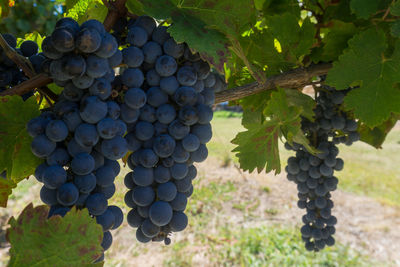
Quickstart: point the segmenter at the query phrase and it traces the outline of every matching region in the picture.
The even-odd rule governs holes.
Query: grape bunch
[[[0,46],[0,92],[10,88],[17,85],[22,82],[28,80],[28,79],[22,70],[18,68],[16,64],[8,57]],[[11,48],[15,49],[16,52],[21,56],[28,58],[33,68],[37,73],[41,71],[41,65],[45,60],[44,54],[40,53],[38,55],[38,46],[34,41],[28,40],[22,42],[19,48],[16,48],[17,44],[17,40],[13,35],[9,34],[2,34],[2,36],[6,41]],[[21,96],[24,101],[33,95],[32,91]]]
[[[125,202],[131,209],[126,217],[130,226],[137,228],[136,235],[137,240],[144,243],[151,241],[162,241],[166,244],[170,243],[169,233],[185,230],[189,220],[184,212],[188,199],[193,193],[192,181],[198,173],[193,163],[204,161],[208,155],[206,144],[212,137],[211,122],[213,115],[214,92],[224,86],[223,79],[211,72],[208,63],[200,59],[200,55],[192,53],[186,44],[178,44],[169,35],[165,26],[158,26],[151,17],[143,16],[127,23],[128,31],[126,37],[119,37],[127,42],[127,47],[122,50],[123,62],[128,67],[121,73],[121,82],[127,89],[124,96],[124,102],[121,106],[121,118],[127,123],[128,133],[125,137],[129,149],[132,153],[128,158],[128,165],[133,171],[127,174],[124,183],[129,190],[125,196]]]
[[[123,214],[120,208],[116,206],[109,206],[108,201],[113,195],[116,189],[114,183],[115,177],[120,173],[120,166],[117,160],[122,158],[127,152],[128,145],[124,137],[127,130],[126,123],[120,119],[121,111],[120,103],[111,97],[111,83],[115,76],[112,68],[121,63],[111,57],[118,51],[115,39],[110,34],[106,33],[102,24],[95,20],[89,20],[80,26],[73,19],[64,18],[57,22],[56,28],[51,36],[45,39],[42,47],[45,55],[50,58],[50,74],[58,83],[63,85],[63,90],[57,102],[51,109],[45,111],[38,117],[31,120],[27,125],[27,131],[34,138],[31,145],[33,154],[46,161],[36,168],[35,176],[38,181],[44,184],[40,192],[40,198],[46,204],[51,206],[49,216],[59,215],[63,216],[74,206],[80,209],[87,208],[89,212],[103,228],[104,235],[101,245],[105,251],[111,246],[112,236],[109,230],[115,229],[121,225],[123,220]],[[104,255],[98,261],[103,259]]]
[[[344,163],[342,159],[337,157],[339,152],[337,144],[342,143],[349,145],[358,140],[360,137],[357,131],[357,122],[340,109],[345,95],[350,89],[343,91],[338,91],[331,87],[323,86],[317,88],[315,115],[315,121],[313,122],[303,118],[302,123],[302,128],[309,141],[317,148],[318,153],[314,155],[306,150],[303,145],[285,143],[285,148],[296,152],[295,157],[290,157],[287,163],[286,170],[288,180],[295,182],[297,186],[299,200],[297,204],[300,209],[306,209],[306,214],[301,218],[304,224],[301,229],[302,238],[305,243],[306,249],[310,251],[319,251],[325,247],[334,245],[335,240],[332,236],[336,231],[335,226],[337,222],[336,217],[332,215],[331,211],[334,205],[330,192],[336,190],[338,182],[338,178],[334,176],[334,171],[339,171],[343,169]]]

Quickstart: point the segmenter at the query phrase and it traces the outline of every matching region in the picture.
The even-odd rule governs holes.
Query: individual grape
[[[76,87],[80,89],[84,89],[88,88],[93,84],[94,80],[95,79],[91,77],[86,75],[82,75],[82,76],[72,78],[72,82]]]
[[[171,177],[170,171],[169,168],[165,167],[161,165],[158,165],[158,166],[154,168],[154,181],[158,183],[165,183],[169,181]]]
[[[156,23],[153,18],[143,15],[145,16],[142,16],[138,17],[134,23],[134,26],[137,26],[142,28],[149,34],[147,35],[151,35],[156,26]]]
[[[136,122],[139,118],[139,110],[130,108],[125,104],[123,104],[120,106],[121,112],[121,118],[124,122],[128,123],[132,123]]]
[[[168,128],[168,132],[171,136],[177,140],[183,139],[186,135],[188,135],[190,131],[190,127],[183,124],[177,120],[175,120],[170,124]]]
[[[114,160],[116,160],[122,158],[127,152],[127,143],[125,139],[123,137],[119,136],[115,136],[114,138],[106,140],[103,140],[101,146],[101,150],[104,156],[109,159]]]
[[[169,95],[174,95],[175,91],[179,88],[179,84],[175,76],[168,76],[160,79],[160,88]]]
[[[188,66],[184,66],[180,68],[179,69],[176,76],[179,83],[183,86],[192,86],[196,84],[197,80],[197,74],[195,70],[192,67]]]
[[[133,27],[129,29],[128,34],[126,40],[128,43],[137,47],[141,47],[146,43],[148,39],[148,35],[146,31],[141,27]]]
[[[200,141],[196,135],[192,134],[188,134],[185,138],[182,139],[182,145],[185,150],[189,152],[193,152],[197,150],[198,149],[200,145]]]
[[[114,182],[115,178],[114,171],[110,166],[101,166],[101,167],[97,169],[95,173],[96,177],[97,185],[104,187],[111,186]]]
[[[31,137],[35,137],[39,135],[44,134],[45,132],[46,127],[49,121],[49,120],[46,119],[42,117],[36,117],[29,121],[26,127],[28,133]]]
[[[168,27],[163,26],[159,26],[155,28],[152,34],[152,40],[156,42],[161,45],[163,45],[165,41],[167,41],[170,37],[169,33],[167,31]]]
[[[172,231],[177,232],[182,231],[187,227],[188,223],[188,219],[185,213],[179,211],[175,211],[169,224],[170,228],[171,226]]]
[[[147,92],[147,103],[154,107],[158,107],[168,102],[168,95],[164,92],[158,87],[151,87]]]
[[[75,130],[74,139],[78,145],[84,148],[94,146],[99,140],[99,136],[96,128],[94,125],[90,124],[83,123],[78,126]]]
[[[162,55],[162,51],[161,47],[158,43],[150,41],[151,42],[147,42],[142,48],[144,56],[144,61],[150,64],[151,64],[155,63],[157,58]]]
[[[155,70],[156,69],[150,69],[146,74],[146,81],[149,86],[159,86],[161,77],[158,74]]]
[[[47,164],[50,165],[60,165],[62,166],[67,165],[70,160],[70,158],[69,154],[66,149],[62,148],[56,148],[53,152],[53,153],[48,156],[46,160]]]
[[[215,96],[214,91],[210,88],[205,88],[201,93],[201,94],[204,98],[204,102],[203,104],[210,106],[214,104],[215,100]]]
[[[34,41],[28,40],[23,42],[22,42],[20,47],[21,53],[22,51],[23,56],[28,57],[30,57],[37,54],[38,52],[38,46]]]
[[[144,243],[150,242],[151,240],[152,239],[144,235],[141,229],[141,227],[139,227],[136,232],[136,238],[139,242]]]
[[[150,219],[146,219],[142,222],[141,227],[142,233],[146,236],[150,238],[152,238],[159,234],[160,231],[160,227],[152,223]]]
[[[76,46],[79,51],[83,53],[92,53],[99,49],[102,39],[101,35],[96,29],[92,28],[84,27],[80,27],[82,28],[79,32],[76,37]]]
[[[42,177],[43,182],[45,186],[49,189],[56,189],[58,188],[66,182],[67,178],[67,174],[63,167],[59,165],[51,165],[53,166],[48,166],[44,171]]]
[[[190,153],[186,150],[183,147],[181,142],[178,142],[175,147],[175,149],[172,155],[173,160],[176,162],[180,163],[184,163],[188,161],[190,157]]]
[[[157,201],[151,205],[149,212],[149,217],[152,223],[153,223],[158,226],[162,226],[166,225],[171,221],[173,213],[171,206],[167,202],[161,201]]]
[[[35,170],[34,175],[36,179],[40,182],[42,182],[43,176],[44,171],[45,171],[48,166],[46,163],[41,163],[43,164],[38,165]],[[3,178],[6,178],[6,172],[4,171],[2,174],[1,172],[2,176],[4,172],[4,174]]]
[[[112,90],[110,82],[103,78],[98,78],[96,79],[95,79],[93,84],[91,85],[89,89],[89,93],[92,95],[97,96],[102,100],[106,100],[111,94],[111,90]]]
[[[100,215],[106,211],[108,203],[106,197],[101,193],[96,193],[89,195],[89,197],[87,199],[85,204],[90,214],[96,216]]]
[[[165,53],[166,54],[172,57],[177,59],[184,55],[184,45],[182,44],[177,44],[173,38],[169,38],[163,45],[163,49]]]
[[[120,65],[123,61],[123,55],[121,51],[117,49],[114,54],[110,57],[108,57],[108,62],[110,67],[113,68],[114,68]]]
[[[157,120],[156,116],[156,112],[155,108],[147,104],[140,109],[140,120],[148,122],[153,123]]]
[[[198,115],[196,109],[190,106],[184,106],[184,107],[180,109],[178,116],[179,119],[181,123],[182,123],[189,126],[196,124],[198,120]]]
[[[50,206],[58,204],[57,195],[57,190],[53,189],[50,189],[45,186],[43,186],[40,191],[40,198],[42,202]]]
[[[61,67],[63,72],[72,77],[79,77],[83,75],[85,73],[86,69],[86,62],[84,58],[82,56],[78,55],[72,55],[67,57],[63,57],[61,63]]]
[[[108,231],[107,231],[103,233],[103,239],[101,245],[104,250],[104,251],[110,248],[113,240],[111,233]]]
[[[154,139],[153,148],[154,152],[160,157],[165,158],[170,156],[173,154],[175,147],[175,140],[170,136],[166,134],[163,134],[158,136]]]
[[[177,192],[176,196],[175,197],[170,203],[171,206],[174,211],[184,211],[186,207],[187,203],[187,198],[184,193]]]
[[[175,183],[176,187],[178,192],[184,193],[188,191],[192,187],[192,183],[191,179],[185,176],[183,179],[176,180]]]
[[[163,77],[167,77],[173,75],[177,70],[177,63],[174,58],[166,55],[162,55],[164,56],[161,56],[156,60],[155,69],[160,76]]]
[[[92,173],[85,175],[77,175],[75,176],[73,181],[75,185],[81,193],[88,194],[92,191],[93,191],[96,186],[97,180],[96,181],[96,176]]]
[[[174,99],[176,103],[180,106],[190,105],[194,105],[196,103],[197,99],[197,94],[193,87],[190,87],[184,86],[177,89],[174,95]]]
[[[191,133],[195,135],[199,138],[201,144],[204,144],[210,141],[212,137],[212,133],[211,124],[206,124],[202,125],[194,125],[191,129]]]
[[[142,89],[138,88],[130,88],[125,94],[124,100],[125,100],[126,105],[133,109],[138,109],[142,107],[146,104],[147,99],[146,94]]]
[[[86,153],[82,153],[78,154],[72,159],[71,164],[71,168],[74,173],[78,175],[86,175],[90,173],[94,170],[95,164],[94,158],[90,155]]]
[[[177,193],[177,189],[174,183],[172,182],[165,182],[167,183],[160,184],[157,189],[157,195],[158,199],[165,201],[171,201],[175,198]]]
[[[55,49],[59,51],[60,52],[68,52],[73,51],[75,47],[75,43],[74,34],[70,32],[67,28],[61,27],[60,28],[56,28],[51,35],[51,39]]]
[[[197,123],[202,124],[207,124],[211,121],[213,117],[213,113],[212,109],[208,106],[203,104],[200,104],[196,106],[197,111],[198,119]]]
[[[146,168],[141,166],[137,166],[134,171],[131,178],[135,185],[146,187],[144,186],[149,186],[153,183],[154,179],[154,173],[152,168]]]
[[[187,175],[188,171],[188,167],[186,164],[182,163],[176,163],[170,168],[171,174],[171,176],[175,179],[182,179]]]
[[[100,99],[99,97],[95,96],[89,96],[84,99],[81,105],[80,113],[81,117],[84,121],[88,123],[95,124],[105,117],[107,115],[108,109],[107,104]]]
[[[46,132],[46,135],[51,141],[55,142],[59,142],[65,140],[65,139],[68,135],[68,128],[65,123],[61,120],[54,120],[52,121],[51,121],[47,124],[45,132]]]
[[[86,74],[91,77],[94,78],[99,78],[105,75],[108,71],[109,66],[108,63],[107,59],[102,58],[95,55],[90,54],[86,59],[86,66],[87,66],[86,70]]]
[[[207,62],[200,60],[195,62],[194,61],[193,68],[196,70],[198,78],[199,79],[203,80],[207,78],[210,72],[210,66]]]
[[[197,150],[191,153],[191,159],[195,162],[200,162],[204,161],[207,157],[208,155],[208,151],[207,147],[203,144],[201,144]]]
[[[148,140],[152,138],[154,134],[154,127],[151,123],[142,121],[139,121],[136,125],[135,130],[136,138],[139,140],[144,141]]]
[[[137,210],[140,216],[144,218],[149,218],[149,212],[150,206],[147,206],[143,207],[139,206],[138,208],[137,206]]]
[[[117,206],[112,205],[110,206],[109,206],[107,210],[111,211],[113,213],[114,217],[114,223],[112,227],[111,228],[112,230],[116,229],[122,224],[123,220],[123,213],[121,209]]]
[[[154,153],[152,149],[142,149],[141,151],[140,149],[140,154],[139,161],[141,165],[147,168],[151,168],[156,165],[159,159],[157,155]]]
[[[57,198],[58,202],[64,206],[70,206],[74,204],[75,204],[78,199],[79,195],[79,192],[76,186],[72,183],[65,183],[58,188],[57,193]]]
[[[51,36],[48,36],[43,40],[42,45],[43,54],[47,57],[54,60],[58,59],[62,57],[63,53],[62,53],[55,49]]]
[[[139,48],[134,46],[132,46],[130,47],[124,48],[122,51],[123,63],[127,64],[129,68],[136,68],[141,66],[144,60],[144,55],[142,49]]]
[[[172,105],[168,104],[164,104],[160,106],[159,106],[156,111],[156,116],[158,121],[164,124],[168,124],[172,122],[175,118],[176,117],[176,113],[175,109]]]
[[[116,39],[111,34],[107,33],[102,36],[102,40],[100,46],[96,51],[95,54],[100,57],[104,58],[108,58],[112,56],[118,49],[118,45]]]
[[[136,68],[129,68],[125,70],[122,75],[122,80],[123,84],[129,87],[131,87],[140,88],[144,81],[144,77],[143,73],[140,69]]]
[[[77,110],[71,110],[63,114],[63,121],[66,125],[68,129],[70,132],[74,132],[76,129],[82,122],[79,111]]]
[[[155,198],[155,194],[152,188],[150,187],[142,187],[138,186],[133,189],[133,194],[132,192],[133,199],[135,204],[139,206],[147,206],[151,204]]]
[[[113,226],[115,222],[115,218],[116,219],[113,212],[108,208],[107,209],[103,214],[96,216],[96,222],[102,226],[103,230],[103,232],[109,231]]]

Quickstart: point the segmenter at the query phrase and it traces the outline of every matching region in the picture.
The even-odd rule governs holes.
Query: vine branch
[[[264,84],[256,82],[242,86],[237,87],[219,92],[216,93],[215,98],[215,104],[227,101],[231,101],[236,100],[265,91],[274,89],[278,87],[295,89],[304,87],[305,86],[311,84],[312,77],[323,75],[327,74],[333,65],[329,63],[321,63],[305,68],[299,68],[277,75],[269,77]]]
[[[108,12],[106,17],[103,23],[105,29],[109,32],[112,28],[113,26],[119,18],[126,15],[128,10],[127,9],[125,5],[127,0],[119,0],[111,1],[113,0],[106,1],[108,0],[103,0],[104,5],[108,8]]]

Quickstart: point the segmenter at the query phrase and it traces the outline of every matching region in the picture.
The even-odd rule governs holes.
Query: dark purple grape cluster
[[[289,157],[286,169],[288,180],[296,182],[298,191],[298,207],[302,209],[306,209],[306,213],[302,219],[304,224],[301,230],[302,238],[305,243],[306,249],[310,251],[319,251],[325,247],[334,245],[335,240],[332,236],[335,232],[335,226],[338,220],[330,213],[334,205],[330,192],[336,190],[338,182],[338,178],[334,176],[334,171],[339,171],[343,169],[344,163],[342,159],[337,157],[339,152],[337,144],[342,143],[349,145],[360,139],[357,129],[357,122],[351,118],[347,113],[341,110],[341,106],[345,95],[350,89],[345,91],[338,91],[331,87],[326,86],[322,86],[317,88],[315,115],[315,121],[312,122],[304,118],[302,121],[302,129],[312,145],[317,148],[318,153],[314,154],[306,150],[303,145],[285,143],[285,149],[296,151],[296,157]]]
[[[99,21],[93,20],[87,21],[80,26],[73,19],[63,18],[58,22],[52,35],[44,40],[42,47],[45,55],[50,58],[50,74],[55,81],[64,88],[58,100],[52,108],[44,112],[38,117],[31,120],[27,125],[27,131],[34,138],[30,147],[34,155],[45,160],[35,171],[35,178],[44,184],[40,193],[41,200],[50,207],[49,217],[59,215],[63,216],[74,206],[80,209],[87,208],[89,212],[103,228],[104,232],[102,246],[105,251],[111,246],[112,236],[109,230],[118,228],[123,220],[123,214],[120,208],[116,206],[109,206],[108,201],[114,194],[116,189],[114,181],[120,170],[120,166],[117,160],[122,158],[128,151],[128,145],[124,137],[127,131],[126,123],[120,119],[121,111],[121,106],[111,95],[111,84],[115,76],[113,68],[122,62],[112,57],[119,52],[117,44],[113,36],[105,32],[103,25]]]
[[[213,115],[214,92],[225,86],[223,80],[216,74],[211,72],[209,64],[201,59],[199,54],[192,52],[185,43],[176,43],[167,31],[168,27],[158,26],[151,17],[143,16],[126,23],[128,30],[126,34],[119,33],[120,39],[128,45],[122,51],[123,62],[127,67],[121,74],[121,82],[123,87],[127,88],[121,108],[121,118],[127,123],[128,131],[126,137],[128,148],[132,153],[128,159],[128,165],[133,171],[125,176],[125,185],[129,190],[125,196],[125,202],[132,209],[126,217],[130,226],[137,228],[136,235],[137,240],[144,243],[151,241],[162,241],[166,244],[170,243],[169,233],[185,230],[189,220],[184,212],[188,198],[193,192],[192,180],[196,177],[197,171],[193,163],[204,161],[208,155],[206,144],[212,137],[211,122]]]
[[[10,88],[19,84],[25,81],[29,79],[20,68],[8,57],[0,46],[0,92]],[[1,34],[11,48],[15,49],[18,54],[24,57],[28,58],[35,72],[38,73],[41,71],[41,65],[45,60],[44,54],[40,53],[38,55],[38,46],[34,41],[28,40],[22,42],[19,48],[16,48],[17,44],[17,40],[13,35],[9,34]],[[33,91],[21,96],[24,101],[33,95]]]

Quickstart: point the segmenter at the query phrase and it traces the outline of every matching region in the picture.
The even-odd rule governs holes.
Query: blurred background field
[[[339,177],[339,189],[332,194],[335,205],[333,212],[338,218],[335,246],[318,253],[305,252],[299,233],[303,211],[296,207],[297,195],[295,184],[287,182],[284,172],[276,176],[272,173],[243,173],[238,167],[237,159],[231,151],[234,147],[229,141],[243,128],[240,123],[240,113],[225,111],[217,111],[212,122],[214,136],[209,145],[209,158],[198,166],[198,176],[195,181],[195,191],[189,201],[188,208],[189,226],[185,231],[172,236],[172,243],[169,247],[158,243],[141,244],[136,241],[134,231],[125,221],[123,226],[113,232],[114,240],[112,247],[106,254],[106,266],[400,266],[400,158],[398,154],[400,150],[400,126],[391,132],[381,150],[377,150],[359,142],[351,147],[340,146],[340,155],[345,161],[345,169],[336,175]],[[40,184],[33,177],[20,183],[9,201],[8,209],[0,209],[0,266],[7,265],[9,247],[5,239],[5,231],[8,219],[13,215],[19,214],[28,203],[41,204],[39,198]],[[129,169],[123,167],[117,182],[117,192],[109,202],[118,205],[127,213],[128,209],[122,200],[126,191],[123,184],[123,178]],[[290,154],[282,148],[281,159],[283,166]]]

